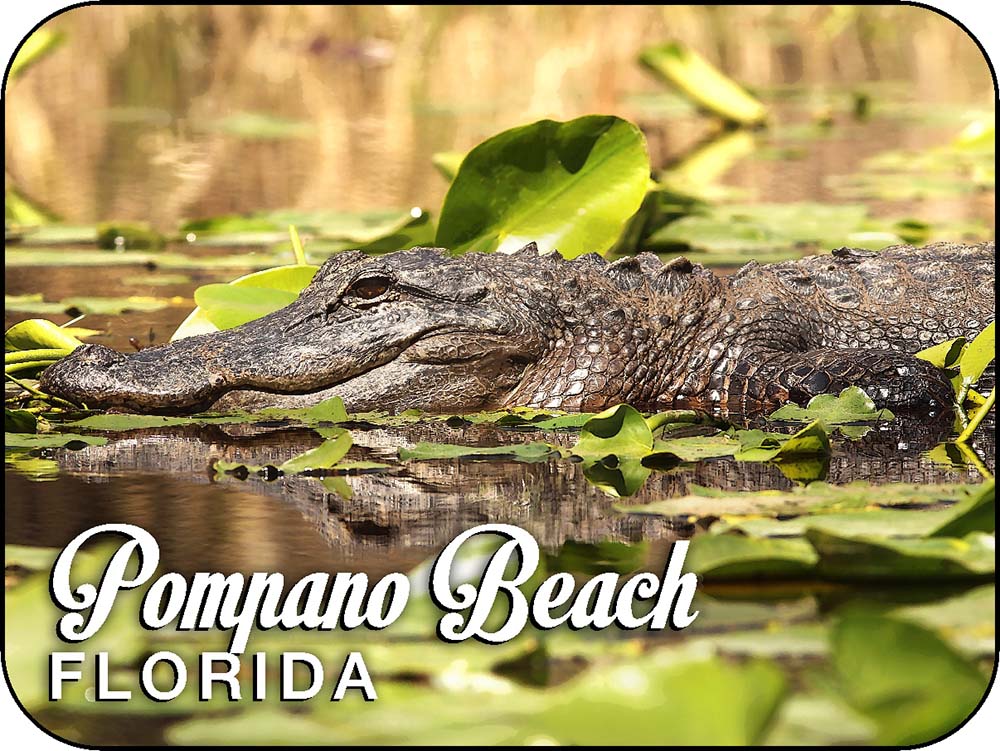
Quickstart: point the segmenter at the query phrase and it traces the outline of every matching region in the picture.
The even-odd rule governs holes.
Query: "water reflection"
[[[45,451],[60,469],[57,482],[33,483],[11,471],[5,472],[7,543],[60,546],[88,527],[105,522],[132,522],[153,531],[162,546],[166,568],[182,570],[277,570],[297,575],[313,570],[363,570],[373,574],[409,568],[470,527],[490,521],[522,525],[550,552],[567,543],[666,541],[694,534],[712,520],[621,513],[614,508],[620,500],[599,489],[581,463],[556,459],[540,462],[454,460],[397,462],[397,447],[428,440],[469,445],[503,445],[530,439],[566,443],[568,434],[545,433],[536,435],[484,426],[415,425],[404,428],[353,430],[355,445],[347,459],[389,462],[389,469],[343,477],[288,476],[269,481],[253,474],[244,478],[214,471],[216,460],[273,466],[318,445],[322,439],[310,429],[263,429],[240,426],[189,427],[110,434],[107,445]],[[922,484],[977,482],[978,472],[934,463],[925,453],[948,429],[933,431],[891,423],[857,441],[837,441],[824,478],[837,485],[857,480]],[[792,488],[795,484],[777,465],[718,458],[653,472],[626,504],[635,505],[686,495],[694,485],[733,491]],[[980,431],[978,449],[994,467],[992,422]]]

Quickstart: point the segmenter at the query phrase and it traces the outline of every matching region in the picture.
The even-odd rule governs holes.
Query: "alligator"
[[[730,276],[721,276],[680,256],[666,262],[647,252],[610,262],[594,253],[566,261],[557,254],[540,254],[534,242],[511,254],[450,254],[446,249],[419,247],[379,256],[348,250],[328,259],[296,300],[282,309],[232,329],[191,337],[125,355],[95,343],[82,346],[41,374],[40,388],[49,393],[92,408],[171,414],[201,411],[306,406],[338,394],[350,411],[418,409],[454,413],[515,406],[594,412],[624,401],[642,410],[689,408],[724,414],[763,414],[788,401],[803,403],[817,395],[859,385],[881,407],[941,411],[950,408],[953,392],[947,374],[913,354],[936,343],[961,336],[972,337],[995,319],[995,243],[971,244],[937,243],[921,248],[900,244],[878,252],[848,248],[787,262],[746,265]]]

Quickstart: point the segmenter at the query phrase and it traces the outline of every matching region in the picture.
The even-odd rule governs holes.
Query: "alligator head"
[[[309,395],[297,403],[316,402],[323,393],[342,395],[349,409],[475,409],[497,404],[515,386],[526,367],[546,351],[544,311],[536,296],[513,290],[484,255],[476,262],[461,262],[438,249],[417,248],[374,258],[357,251],[341,253],[327,261],[299,297],[287,307],[233,329],[187,338],[125,355],[100,345],[84,345],[43,373],[40,386],[47,392],[91,408],[118,409],[154,413],[185,413],[213,407],[295,404],[295,400],[274,395]]]

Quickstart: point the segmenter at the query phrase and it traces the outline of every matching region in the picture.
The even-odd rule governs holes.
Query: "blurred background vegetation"
[[[993,108],[993,86],[987,66],[974,42],[949,20],[922,8],[837,6],[669,7],[220,6],[98,7],[73,8],[46,24],[62,43],[10,84],[5,111],[5,182],[68,223],[137,219],[171,231],[182,219],[281,207],[356,210],[438,204],[448,186],[430,165],[431,153],[466,150],[502,129],[547,117],[562,120],[593,112],[617,114],[641,125],[656,169],[708,136],[714,125],[636,64],[640,49],[666,39],[679,38],[766,101],[776,113],[776,133],[798,124],[829,126],[807,156],[762,150],[730,170],[725,182],[762,201],[827,200],[834,196],[827,179],[888,148],[923,148],[954,136],[964,123]],[[938,195],[918,213],[925,220],[993,219],[993,192],[970,199]],[[850,129],[851,112],[860,107],[881,120],[878,128]]]

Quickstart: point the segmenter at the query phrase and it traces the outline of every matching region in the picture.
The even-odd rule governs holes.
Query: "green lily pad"
[[[30,319],[18,323],[10,327],[5,333],[5,350],[15,350],[20,351],[42,349],[59,349],[72,350],[84,344],[79,339],[67,330],[50,321],[42,319]]]
[[[755,125],[767,120],[767,107],[716,68],[696,52],[680,42],[670,43],[644,49],[639,56],[640,63],[663,80],[675,86],[699,106],[729,121],[744,125]]]
[[[685,562],[685,568],[707,579],[737,579],[761,577],[795,578],[810,575],[818,560],[818,555],[812,546],[804,539],[774,539],[742,536],[737,534],[697,535],[691,542]]]
[[[680,745],[754,745],[764,733],[786,690],[785,678],[777,667],[767,661],[753,660],[738,666],[717,658],[674,661],[653,657],[640,662],[629,662],[588,672],[582,677],[557,690],[530,724],[533,729],[562,745],[596,745],[601,746],[658,742]]]
[[[619,404],[592,417],[584,424],[577,442],[571,452],[581,457],[600,458],[609,456],[626,457],[641,457],[650,453],[654,443],[652,432],[643,415],[627,404]]]
[[[995,570],[995,537],[981,532],[974,532],[964,538],[910,538],[890,539],[876,535],[858,536],[845,536],[811,527],[805,534],[820,557],[818,567],[821,574],[832,578],[899,579],[922,581],[976,578],[993,574]]]
[[[963,722],[975,709],[987,689],[988,677],[934,633],[915,624],[896,619],[870,615],[855,615],[844,618],[834,625],[831,636],[833,663],[841,687],[850,704],[875,722],[878,729],[875,744],[891,746],[916,746],[943,736]]]
[[[46,302],[41,294],[13,296],[5,295],[5,309],[32,313],[51,314],[66,313],[96,315],[119,315],[125,312],[149,312],[163,309],[171,305],[173,300],[146,296],[110,297],[71,297],[55,302]]]
[[[445,198],[438,224],[436,243],[455,252],[512,252],[534,240],[543,253],[555,250],[570,258],[589,252],[604,252],[615,242],[629,218],[638,210],[646,194],[650,168],[643,135],[633,124],[612,116],[588,116],[563,123],[546,120],[505,131],[477,146],[465,157]]]
[[[953,367],[959,360],[966,346],[966,337],[959,337],[932,346],[915,354],[915,357],[922,359],[940,368],[945,369]]]
[[[5,447],[16,448],[41,448],[62,447],[71,444],[102,445],[107,443],[107,438],[68,433],[47,433],[39,434],[11,433],[5,432]]]
[[[793,461],[804,458],[828,456],[830,452],[829,434],[821,420],[815,420],[790,437],[758,431],[738,431],[737,436],[741,442],[741,448],[734,455],[738,461]]]
[[[963,537],[972,532],[977,531],[994,533],[996,528],[995,489],[995,481],[991,479],[985,482],[981,491],[958,504],[952,511],[952,517],[929,534],[933,537]]]
[[[842,245],[878,249],[901,241],[897,234],[882,227],[868,216],[868,208],[862,204],[823,204],[811,202],[719,205],[702,209],[699,213],[680,218],[652,234],[646,241],[649,247],[686,247],[711,253],[773,251],[777,249],[800,250],[805,246],[828,248]]]
[[[337,464],[347,453],[353,444],[352,434],[345,430],[337,437],[327,440],[317,448],[305,452],[288,460],[279,466],[280,471],[291,474],[318,469],[328,469]]]
[[[26,410],[12,410],[5,407],[5,432],[28,434],[33,434],[37,432],[38,419],[35,414]]]
[[[989,365],[995,360],[995,322],[992,322],[975,337],[966,347],[959,360],[960,374],[964,385],[970,385],[978,381]]]
[[[812,398],[804,408],[794,404],[786,404],[770,415],[771,419],[799,422],[809,422],[819,419],[829,425],[835,425],[865,421],[888,420],[894,419],[893,413],[887,409],[877,409],[873,401],[860,387],[852,386],[841,391],[839,395],[821,394]]]

